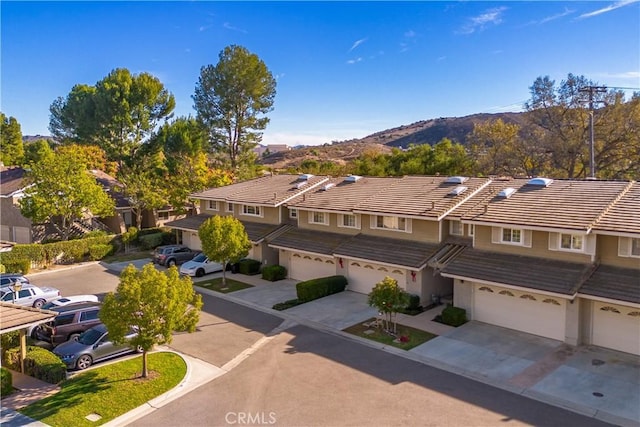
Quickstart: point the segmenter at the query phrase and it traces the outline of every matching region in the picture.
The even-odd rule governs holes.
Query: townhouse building
[[[501,179],[433,176],[377,177],[350,176],[334,178],[305,175],[272,175],[192,194],[200,207],[199,214],[166,224],[178,231],[182,242],[196,249],[201,248],[196,230],[210,215],[233,215],[242,221],[253,244],[249,257],[267,264],[285,265],[290,278],[301,280],[337,274],[348,277],[348,290],[367,294],[385,275],[396,279],[404,290],[420,296],[423,305],[443,299],[466,310],[468,318],[574,344],[587,343],[640,355],[640,186],[637,182],[534,179]]]

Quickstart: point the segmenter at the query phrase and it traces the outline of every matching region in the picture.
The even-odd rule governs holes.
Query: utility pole
[[[579,89],[579,92],[588,92],[589,96],[589,106],[590,114],[589,112],[590,124],[590,178],[595,180],[595,160],[594,137],[594,93],[606,93],[607,87],[603,86],[590,86],[592,85]]]

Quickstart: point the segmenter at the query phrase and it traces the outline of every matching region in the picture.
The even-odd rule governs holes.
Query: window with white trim
[[[339,227],[350,228],[359,228],[358,222],[355,214],[342,214],[340,215],[339,216],[339,221],[338,225]]]
[[[631,238],[631,244],[630,255],[633,257],[640,257],[640,238]]]
[[[468,235],[470,236],[474,236],[475,228],[475,224],[468,224]]]
[[[227,203],[226,206],[226,212],[230,212],[232,213],[234,211],[233,207],[233,203]]]
[[[298,212],[296,208],[289,208],[289,218],[294,219],[298,218]]]
[[[210,200],[208,202],[207,209],[210,210],[218,211],[218,201]]]
[[[450,228],[450,234],[453,235],[457,235],[459,236],[464,234],[464,228],[462,223],[458,220],[452,220],[449,222]]]
[[[560,233],[560,238],[559,247],[564,250],[581,251],[583,250],[583,238],[581,235]]]
[[[328,214],[324,212],[315,211],[311,211],[310,213],[309,211],[309,223],[313,224],[328,225]]]
[[[253,216],[262,216],[262,211],[260,206],[254,205],[243,205],[243,211],[242,211],[244,215]]]
[[[518,229],[506,228],[502,228],[502,243],[520,244],[522,243],[521,238],[522,230]]]
[[[408,231],[408,222],[409,222],[406,218],[393,216],[385,216],[379,215],[374,217],[374,221],[372,221],[372,228],[399,231]]]

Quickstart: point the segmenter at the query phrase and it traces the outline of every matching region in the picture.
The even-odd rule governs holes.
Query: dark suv
[[[81,303],[76,303],[50,309],[58,313],[54,320],[45,324],[38,326],[35,331],[35,335],[38,340],[44,341],[50,343],[54,347],[61,343],[65,342],[78,336],[86,330],[96,325],[101,323],[98,314],[102,304],[98,302],[85,302]]]
[[[169,267],[191,260],[198,252],[192,250],[186,246],[177,244],[175,245],[168,245],[160,246],[155,249],[153,259],[154,263],[164,266]]]

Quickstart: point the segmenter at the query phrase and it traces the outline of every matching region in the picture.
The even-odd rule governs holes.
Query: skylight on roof
[[[514,192],[515,194],[516,189],[512,187],[508,187],[502,190],[498,193],[498,197],[503,198],[509,198]]]
[[[553,179],[541,177],[536,177],[538,178],[533,178],[528,181],[526,185],[532,185],[537,186],[548,187],[553,181]]]
[[[299,180],[305,180],[305,181],[310,179],[315,175],[311,174],[303,174],[299,175]]]
[[[335,186],[335,183],[329,183],[323,186],[323,190],[326,191]]]
[[[445,182],[447,183],[454,184],[461,184],[467,181],[468,179],[467,177],[461,176],[450,176],[452,177],[448,177]]]
[[[361,176],[355,175],[349,175],[344,179],[344,183],[345,182],[351,183],[356,182],[362,178]]]
[[[296,188],[298,189],[302,188],[308,184],[309,183],[305,181],[301,181],[303,182],[300,182],[296,184]]]
[[[456,196],[461,194],[465,192],[468,188],[469,187],[463,186],[458,186],[456,187],[448,193],[448,194],[452,196]]]

